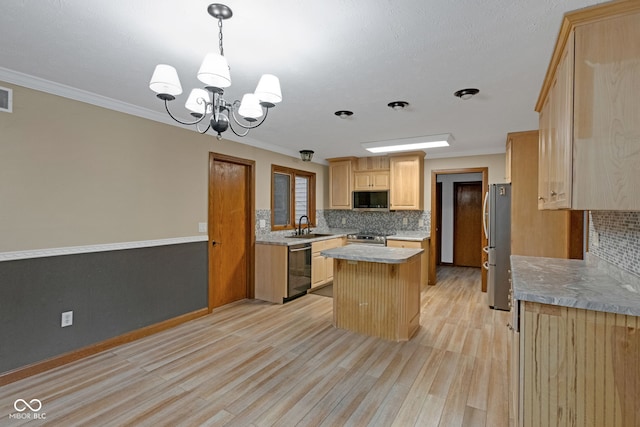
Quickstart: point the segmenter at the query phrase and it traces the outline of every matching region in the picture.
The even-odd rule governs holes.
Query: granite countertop
[[[640,293],[634,286],[618,280],[607,274],[601,269],[582,260],[535,257],[530,257],[511,255],[512,282],[515,299],[521,300],[577,308],[636,316],[640,316]]]
[[[273,233],[265,235],[260,235],[256,236],[256,244],[282,245],[289,246],[293,245],[342,237],[359,232],[359,230],[354,229],[332,228],[312,228],[312,233],[329,234],[331,236],[324,236],[307,239],[287,237],[293,233],[289,230],[286,234],[282,233]],[[396,233],[387,237],[391,239],[407,241],[422,241],[430,238],[430,233],[427,231],[413,231],[406,230],[394,232]]]
[[[424,249],[392,248],[383,246],[357,245],[348,245],[340,247],[321,251],[320,255],[327,257],[355,261],[361,261],[394,264],[406,263],[409,259],[422,253]]]
[[[288,246],[330,239],[344,237],[348,234],[357,232],[357,230],[347,229],[316,228],[312,228],[312,233],[329,234],[328,236],[315,237],[307,239],[305,238],[296,238],[288,237],[294,232],[290,231],[285,234],[279,233],[275,233],[267,235],[256,236],[256,244],[283,245]]]
[[[430,238],[430,233],[427,231],[412,231],[407,230],[403,231],[398,231],[394,234],[386,237],[389,239],[407,241],[421,241],[426,240]]]

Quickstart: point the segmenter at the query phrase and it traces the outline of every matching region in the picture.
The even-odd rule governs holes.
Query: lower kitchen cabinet
[[[428,282],[428,272],[429,250],[429,239],[425,239],[421,241],[416,241],[398,240],[391,238],[387,238],[387,246],[390,247],[421,249],[425,250],[421,255],[420,266],[421,264],[420,285],[421,291],[425,288]]]
[[[281,304],[283,303],[283,299],[286,294],[288,277],[288,246],[284,245],[255,244],[255,299]]]
[[[333,259],[323,257],[320,253],[321,251],[338,247],[344,246],[346,242],[346,237],[332,239],[319,241],[312,243],[312,273],[311,287],[314,288],[321,286],[330,282],[333,280]]]
[[[518,426],[531,427],[554,425],[563,426],[640,426],[640,412],[637,407],[640,393],[640,319],[635,316],[552,305],[520,300],[520,333],[514,333],[513,337],[518,345],[518,351],[513,353],[518,373],[511,378],[512,391],[517,398]]]

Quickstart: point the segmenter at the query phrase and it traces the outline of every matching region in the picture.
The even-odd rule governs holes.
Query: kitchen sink
[[[310,234],[292,235],[285,236],[289,238],[309,239],[320,237],[333,236],[333,234],[312,233],[311,233]]]

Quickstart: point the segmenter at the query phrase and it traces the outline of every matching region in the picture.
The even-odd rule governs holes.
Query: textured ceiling
[[[302,148],[315,150],[315,161],[330,157],[370,155],[359,143],[449,133],[456,139],[451,147],[428,150],[429,157],[450,157],[504,152],[505,133],[538,128],[534,108],[564,13],[599,2],[591,0],[401,0],[327,0],[319,2],[288,0],[227,0],[235,16],[224,23],[224,49],[231,68],[232,86],[226,90],[227,98],[238,99],[246,92],[252,92],[261,74],[270,72],[280,77],[284,101],[269,113],[267,121],[243,140],[227,131],[226,138],[294,155]],[[0,16],[0,80],[59,93],[168,123],[162,102],[147,88],[149,79],[157,62],[176,66],[185,92],[171,107],[184,117],[182,105],[191,87],[201,87],[195,76],[205,53],[217,50],[217,22],[207,14],[208,1],[130,0],[91,1],[83,0],[3,1]],[[469,87],[480,88],[480,94],[466,102],[452,96],[454,91]],[[410,105],[405,111],[392,111],[386,104],[397,100],[409,101]],[[342,109],[355,111],[351,119],[341,120],[332,113]]]

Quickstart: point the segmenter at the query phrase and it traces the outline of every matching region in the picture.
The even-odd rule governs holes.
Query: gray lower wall
[[[128,332],[207,307],[207,241],[172,245],[0,262],[0,372],[5,372],[75,350]],[[60,328],[61,313],[73,309],[73,326]]]

